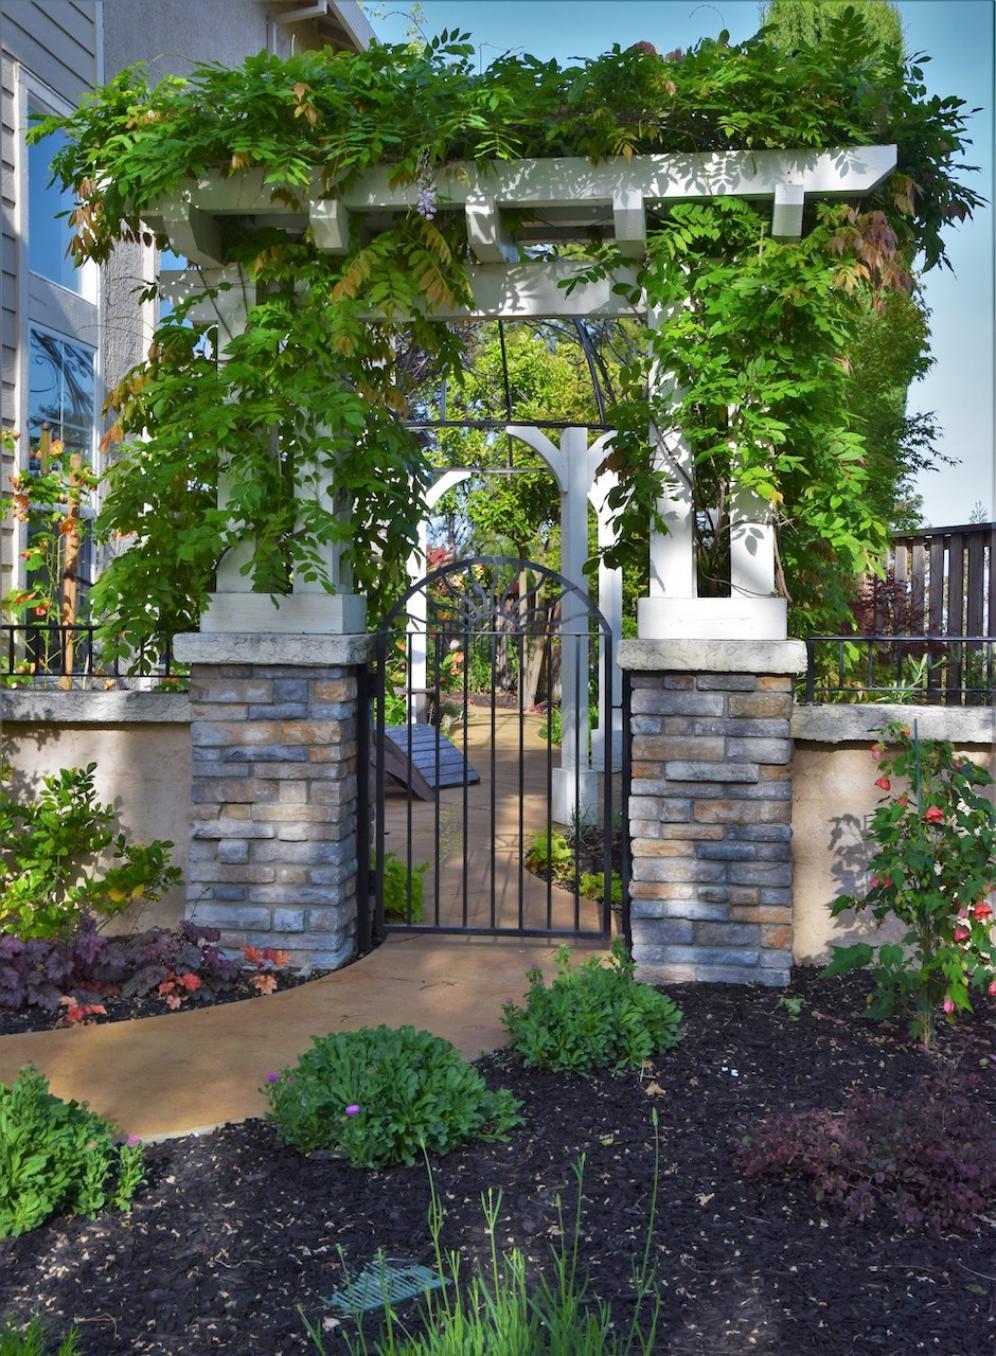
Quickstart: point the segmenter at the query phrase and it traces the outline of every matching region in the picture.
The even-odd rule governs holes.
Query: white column
[[[425,592],[420,590],[409,599],[407,629],[410,639],[410,686],[413,693],[409,710],[409,718],[412,722],[425,721],[427,714],[427,697],[422,690],[427,687],[427,602]],[[428,489],[425,498],[427,508],[432,509],[447,492],[471,476],[470,469],[452,468],[443,471]],[[428,524],[424,518],[419,526],[418,545],[408,558],[407,569],[410,584],[415,585],[427,572]]]
[[[601,559],[598,569],[598,588],[599,608],[609,627],[610,636],[608,646],[602,638],[599,669],[599,725],[592,735],[592,766],[597,771],[606,772],[606,748],[610,750],[609,771],[620,771],[622,764],[622,684],[617,661],[618,645],[621,638],[623,601],[623,576],[621,568],[608,568]],[[607,471],[596,478],[589,495],[597,517],[598,545],[601,551],[615,543],[616,535],[611,513],[607,503],[608,492],[619,482],[615,472]],[[610,670],[612,674],[612,695],[611,710],[607,710],[606,673]]]

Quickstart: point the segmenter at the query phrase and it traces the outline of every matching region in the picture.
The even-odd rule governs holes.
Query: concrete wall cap
[[[186,694],[168,693],[134,690],[52,690],[24,688],[0,692],[0,720],[13,724],[50,724],[72,726],[135,724],[181,724],[190,722],[189,700]]]
[[[328,634],[230,633],[184,633],[174,637],[173,654],[180,662],[196,664],[281,665],[308,667],[325,667],[366,663],[372,652],[374,637],[369,634]]]
[[[996,707],[915,706],[890,704],[840,704],[796,705],[791,724],[793,739],[828,744],[870,741],[884,725],[896,720],[910,726],[916,720],[920,738],[946,740],[958,745],[981,745],[991,747],[996,741]]]
[[[618,646],[618,662],[621,668],[633,672],[748,673],[770,675],[803,673],[806,668],[806,650],[803,642],[795,640],[676,640],[623,639]]]

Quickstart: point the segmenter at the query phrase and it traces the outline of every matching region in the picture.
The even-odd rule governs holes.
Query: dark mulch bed
[[[107,1010],[105,1015],[96,1015],[86,1020],[94,1024],[103,1024],[153,1016],[167,1015],[172,1011],[165,1004],[162,998],[155,995],[131,998],[105,998],[100,1000]],[[61,1010],[51,1013],[35,1008],[14,1010],[0,1006],[0,1036],[52,1029],[61,1023]],[[213,1006],[251,999],[266,998],[254,986],[252,973],[248,972],[239,978],[231,991],[219,994],[208,1006]],[[308,973],[285,970],[275,971],[279,992],[320,977],[330,971],[315,969]],[[187,998],[176,1011],[190,1011],[203,1005]]]
[[[798,1188],[744,1184],[731,1166],[731,1147],[757,1118],[770,1111],[841,1103],[850,1088],[902,1094],[930,1064],[893,1031],[853,1019],[864,1002],[861,982],[829,984],[803,970],[793,984],[807,1006],[797,1022],[778,1004],[778,992],[698,985],[675,991],[686,1013],[686,1041],[643,1075],[585,1081],[527,1072],[500,1054],[483,1062],[485,1073],[523,1097],[526,1122],[507,1145],[470,1147],[433,1164],[447,1214],[445,1240],[478,1255],[485,1245],[479,1195],[490,1186],[504,1191],[500,1243],[521,1245],[533,1259],[545,1258],[556,1221],[555,1194],[572,1199],[572,1162],[587,1154],[583,1255],[594,1285],[626,1317],[631,1259],[642,1244],[653,1158],[651,1107],[659,1112],[662,1144],[661,1211],[656,1237],[662,1306],[661,1353],[796,1356],[926,1352],[970,1356],[996,1350],[996,1226],[969,1237],[903,1233],[887,1216],[865,1225],[845,1225]],[[93,1223],[60,1219],[24,1238],[0,1244],[0,1310],[39,1311],[58,1328],[79,1324],[84,1353],[286,1353],[308,1351],[296,1307],[320,1318],[321,1300],[341,1281],[337,1247],[355,1266],[376,1252],[429,1260],[424,1167],[370,1173],[332,1161],[309,1161],[278,1145],[269,1126],[256,1122],[150,1148],[150,1179],[130,1217],[106,1216]],[[993,1035],[993,1007],[987,1004],[971,1024],[979,1040],[964,1060],[986,1078],[981,1098],[996,1104],[996,1071],[979,1063]],[[331,1335],[329,1352],[344,1349]]]

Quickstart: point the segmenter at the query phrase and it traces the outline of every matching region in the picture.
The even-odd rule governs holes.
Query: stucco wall
[[[141,712],[133,707],[119,723],[75,723],[70,719],[33,722],[3,718],[3,753],[13,767],[14,785],[19,794],[29,795],[43,776],[65,767],[80,767],[96,762],[95,784],[100,801],[114,804],[122,827],[138,842],[160,837],[174,842],[173,863],[185,871],[189,834],[191,757],[189,721],[130,719]],[[177,887],[157,904],[133,907],[116,923],[115,927],[173,925],[183,917],[184,887]],[[78,717],[92,716],[85,699],[99,697],[138,697],[158,708],[157,714],[175,715],[177,699],[150,694],[108,694],[64,693],[58,698],[77,699]],[[17,704],[17,698],[31,694],[11,693],[0,698],[0,713]],[[172,711],[162,702],[173,703]]]
[[[813,964],[828,960],[830,944],[846,945],[873,933],[873,918],[856,919],[852,913],[831,919],[829,906],[838,893],[852,893],[862,880],[871,852],[866,833],[882,794],[873,784],[878,771],[870,753],[874,729],[892,718],[918,719],[923,737],[949,738],[966,755],[996,776],[996,753],[992,736],[994,713],[991,709],[960,710],[838,706],[797,709],[792,731],[796,737],[793,765],[794,950],[796,963]],[[805,734],[822,735],[820,739],[804,739]],[[890,940],[884,928],[877,939]]]

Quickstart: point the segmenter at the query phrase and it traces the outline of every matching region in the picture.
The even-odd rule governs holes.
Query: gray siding
[[[96,83],[98,73],[96,0],[0,0],[0,18],[3,46],[8,56],[18,61],[65,99],[75,103],[84,91]]]

